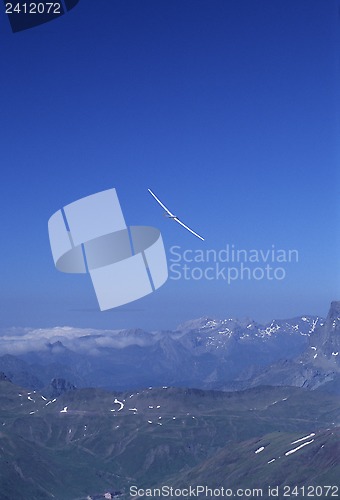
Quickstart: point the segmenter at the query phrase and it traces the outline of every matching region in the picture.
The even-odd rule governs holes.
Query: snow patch
[[[312,326],[310,330],[309,329],[309,333],[313,333],[316,327],[319,320],[319,318],[314,319],[316,320],[312,320]]]
[[[121,407],[117,410],[120,411],[124,408],[124,403],[120,401],[116,398],[115,398],[114,402],[115,404],[119,404],[120,406]]]
[[[291,443],[291,444],[295,444],[297,443],[305,440],[315,436],[315,433],[312,433],[306,436],[296,440],[292,442]]]
[[[313,439],[311,440],[306,442],[301,444],[301,445],[293,449],[286,452],[285,454],[286,456],[290,455],[294,453],[305,446],[312,443],[315,440]]]

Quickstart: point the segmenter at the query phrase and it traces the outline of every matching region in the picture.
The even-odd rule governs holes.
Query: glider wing
[[[157,197],[151,190],[152,189],[148,189],[148,190],[150,193],[154,198],[171,217],[175,217],[174,216],[169,210]]]
[[[204,238],[195,232],[187,226],[181,221],[176,217],[173,219],[185,228],[194,235],[203,241],[204,241]]]

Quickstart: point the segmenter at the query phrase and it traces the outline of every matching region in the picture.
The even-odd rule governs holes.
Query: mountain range
[[[205,389],[236,390],[263,384],[292,385],[315,388],[327,385],[327,390],[337,390],[337,381],[340,359],[339,332],[340,302],[333,302],[326,319],[307,315],[285,320],[275,320],[263,325],[251,320],[201,318],[181,324],[175,331],[113,330],[99,330],[64,327],[34,330],[28,329],[6,331],[0,337],[0,368],[14,383],[36,390],[44,391],[53,379],[65,379],[70,385],[78,387],[100,387],[112,390],[123,390],[141,387],[169,385],[180,387],[193,387]]]
[[[248,320],[202,318],[182,324],[174,331],[113,330],[105,331],[64,327],[36,330],[26,329],[4,332],[0,337],[0,348],[4,353],[0,360],[0,500],[97,500],[105,498],[142,498],[149,496],[160,498],[159,492],[170,487],[176,490],[178,499],[186,497],[182,492],[190,485],[195,488],[207,485],[202,498],[216,498],[216,492],[227,487],[229,496],[240,490],[247,496],[269,499],[299,496],[336,497],[340,495],[340,362],[340,302],[333,302],[325,319],[306,315],[288,320],[274,320],[265,325]]]
[[[340,394],[340,302],[332,302],[327,318],[321,324],[317,325],[312,334],[308,336],[308,344],[302,353],[294,357],[287,357],[275,362],[252,373],[250,377],[240,377],[235,381],[230,384],[220,384],[220,388],[227,390],[247,388],[262,385],[288,385],[301,387],[312,389],[324,390],[335,393]]]

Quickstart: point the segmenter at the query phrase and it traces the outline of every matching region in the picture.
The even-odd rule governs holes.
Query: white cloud
[[[23,328],[18,329],[12,328],[0,334],[0,353],[18,355],[33,351],[37,352],[48,351],[51,345],[59,341],[67,348],[78,353],[85,353],[93,355],[99,355],[104,350],[110,348],[121,349],[133,345],[143,346],[150,345],[155,342],[158,336],[155,334],[129,330],[102,330],[68,327],[60,327],[35,329]]]

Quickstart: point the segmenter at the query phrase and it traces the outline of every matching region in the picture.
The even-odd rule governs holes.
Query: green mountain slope
[[[0,486],[3,500],[22,499],[29,500],[53,498],[59,500],[86,499],[87,495],[102,499],[105,492],[121,492],[121,498],[129,498],[130,485],[149,488],[164,484],[181,485],[191,484],[232,485],[236,487],[276,484],[278,480],[302,481],[312,485],[315,478],[334,482],[340,475],[339,433],[337,426],[340,421],[340,398],[322,393],[284,387],[258,387],[247,391],[231,393],[172,388],[153,388],[123,393],[112,393],[95,389],[81,389],[72,391],[50,401],[40,394],[21,389],[7,381],[0,381]],[[285,453],[295,446],[290,443],[313,432],[313,442],[286,457]],[[263,451],[254,452],[263,446]]]

